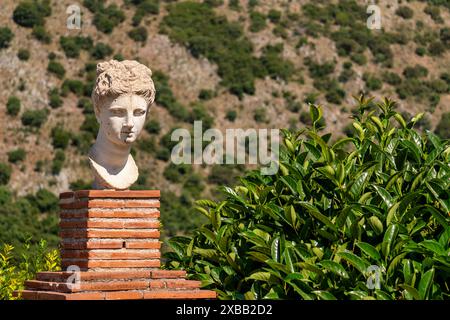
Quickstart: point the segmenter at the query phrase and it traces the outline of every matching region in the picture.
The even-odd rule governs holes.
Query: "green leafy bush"
[[[53,175],[58,175],[60,172],[64,164],[65,159],[66,159],[64,151],[63,151],[59,149],[57,151],[56,149],[55,155],[53,159],[52,164],[51,171]]]
[[[57,214],[58,204],[58,197],[45,189],[41,189],[35,194],[29,194],[23,197],[15,197],[10,194],[8,202],[0,206],[0,243],[8,243],[17,247],[21,247],[23,243],[27,241],[30,237],[34,239],[45,239],[51,247],[56,248],[59,242],[58,231],[58,218]]]
[[[292,62],[282,58],[283,48],[283,44],[281,43],[273,46],[269,45],[264,48],[260,61],[264,69],[263,74],[269,76],[274,79],[279,78],[288,81],[294,71],[294,66]]]
[[[263,123],[268,121],[267,116],[267,112],[265,108],[263,107],[259,107],[254,110],[254,120],[259,123]]]
[[[71,137],[71,133],[68,131],[64,129],[62,125],[58,125],[53,128],[51,132],[52,144],[55,149],[59,148],[64,150],[65,149],[66,149],[70,141]]]
[[[27,197],[28,201],[42,213],[46,213],[51,212],[56,213],[59,207],[59,200],[57,196],[50,191],[42,188],[37,191],[35,195],[28,195]]]
[[[10,29],[11,28],[5,27],[1,27],[0,30],[0,49],[7,48],[10,46],[10,43],[14,36],[14,35]]]
[[[164,177],[168,180],[175,183],[178,183],[183,181],[185,176],[186,176],[192,173],[192,167],[188,165],[184,164],[176,165],[172,163],[170,163],[165,169],[163,173]]]
[[[216,15],[214,11],[207,5],[190,1],[170,4],[168,7],[169,14],[165,16],[160,27],[162,32],[168,33],[169,37],[174,41],[185,45],[196,58],[202,55],[218,65],[218,71],[219,75],[222,79],[222,84],[230,90],[230,92],[240,97],[244,94],[253,94],[255,89],[254,86],[254,80],[258,73],[259,64],[257,60],[252,54],[253,48],[251,43],[245,36],[241,28],[238,24],[228,22],[225,17]]]
[[[160,1],[158,0],[132,0],[131,2],[135,5],[137,6],[136,9],[135,13],[132,19],[132,22],[134,26],[139,26],[139,25],[144,17],[148,14],[158,14],[159,12]]]
[[[234,122],[237,117],[237,111],[235,110],[228,110],[225,116],[226,119],[231,122]]]
[[[409,66],[404,69],[403,74],[406,78],[419,78],[426,77],[428,74],[428,69],[425,67],[421,65],[416,65],[413,67]]]
[[[125,15],[123,11],[114,3],[109,5],[110,6],[105,7],[104,1],[96,0],[83,0],[83,5],[89,9],[94,15],[93,19],[93,23],[99,31],[108,34],[112,32],[114,28],[125,20]]]
[[[21,106],[21,102],[19,98],[15,96],[10,96],[8,99],[6,106],[6,110],[8,115],[13,116],[17,116],[20,112]]]
[[[32,127],[39,128],[47,121],[48,113],[49,113],[47,109],[36,109],[34,110],[27,110],[22,114],[21,121],[23,125]]]
[[[34,279],[37,272],[48,271],[60,271],[60,259],[58,250],[48,248],[46,240],[41,240],[37,245],[33,245],[29,242],[26,242],[21,249],[21,254],[18,253],[14,246],[4,243],[0,249],[0,300],[13,300],[20,299],[20,296],[13,295],[14,291],[25,289],[24,281]]]
[[[402,83],[402,79],[397,73],[391,72],[384,72],[382,76],[384,82],[385,82],[391,85],[396,86]]]
[[[65,79],[61,87],[61,95],[66,97],[69,91],[80,97],[84,94],[84,85],[82,81],[75,79]]]
[[[282,14],[281,12],[275,9],[270,9],[267,16],[272,23],[276,23],[275,24],[280,22]]]
[[[211,128],[214,123],[214,119],[209,113],[205,106],[202,103],[198,102],[193,104],[192,109],[187,119],[188,122],[193,123],[195,122],[193,121],[202,121],[202,125],[204,130]]]
[[[167,109],[170,114],[176,119],[186,121],[189,115],[188,111],[185,106],[178,102],[173,93],[168,83],[169,79],[166,75],[159,71],[155,71],[152,77],[154,81],[156,90],[156,102],[160,105]]]
[[[434,41],[432,42],[431,42],[428,48],[429,54],[432,56],[440,56],[445,52],[446,48],[444,44],[442,42],[438,41]]]
[[[51,42],[52,37],[51,36],[45,28],[44,26],[38,25],[34,27],[33,28],[32,34],[34,38],[35,38],[39,41],[45,44],[50,44]]]
[[[134,28],[128,32],[128,36],[135,41],[145,43],[147,39],[148,35],[147,29],[144,27],[138,27]]]
[[[11,163],[16,163],[22,161],[24,161],[26,157],[26,152],[23,148],[19,148],[8,152],[8,161]]]
[[[267,24],[266,23],[266,16],[260,12],[252,11],[249,16],[250,16],[250,25],[249,30],[252,32],[257,32],[261,31],[266,28]]]
[[[444,141],[429,131],[422,134],[412,128],[421,116],[417,116],[408,122],[394,110],[394,102],[387,100],[376,104],[361,96],[353,122],[356,132],[354,136],[331,142],[331,134],[320,135],[314,127],[322,113],[320,107],[311,106],[313,129],[296,132],[284,131],[284,144],[280,151],[279,170],[276,175],[263,176],[259,171],[250,171],[235,188],[223,187],[224,200],[218,202],[207,200],[197,201],[197,209],[208,219],[208,223],[195,231],[193,237],[174,237],[168,241],[174,251],[166,254],[168,267],[186,269],[193,279],[202,280],[205,287],[217,290],[220,299],[403,299],[449,299],[450,258],[448,254],[450,247],[450,191],[450,150],[449,141]],[[377,282],[370,266],[376,266],[380,276]]]
[[[48,66],[47,68],[48,72],[55,74],[59,79],[62,79],[64,76],[66,72],[66,71],[62,64],[56,61],[52,60],[50,62],[49,60]]]
[[[96,136],[98,132],[99,126],[98,122],[94,114],[87,114],[86,113],[85,118],[80,128],[81,131],[84,131],[89,133],[93,136],[92,137]]]
[[[91,56],[95,59],[99,60],[103,59],[108,56],[109,56],[113,53],[113,49],[107,44],[102,43],[98,43],[92,48],[91,52]]]
[[[400,6],[395,12],[396,14],[404,19],[410,19],[413,17],[414,13],[414,12],[410,7],[404,6]]]
[[[437,126],[435,130],[435,133],[445,139],[450,139],[450,112],[447,112],[443,114],[440,121]]]
[[[0,162],[0,185],[4,185],[8,184],[9,181],[11,176],[12,170],[11,166],[8,164]]]
[[[61,47],[65,53],[66,57],[71,58],[75,58],[79,57],[79,56],[81,49],[89,51],[92,49],[93,45],[93,41],[91,37],[72,36],[64,37],[66,36],[61,36],[59,42]]]
[[[62,106],[63,102],[60,96],[60,92],[59,92],[58,88],[54,88],[50,90],[48,94],[49,102],[50,107],[54,109],[58,108]]]
[[[440,13],[440,8],[437,6],[432,5],[428,5],[424,8],[424,12],[430,16],[436,23],[443,23],[444,21],[441,16]]]
[[[198,99],[199,98],[201,100],[209,100],[215,97],[215,92],[213,90],[205,89],[201,89],[199,93]]]
[[[30,56],[30,53],[28,49],[24,49],[23,48],[19,49],[17,56],[20,60],[25,61],[29,60]]]
[[[160,132],[161,128],[159,121],[153,119],[149,121],[148,121],[145,126],[145,129],[148,133],[153,134],[157,134]]]
[[[364,73],[363,76],[363,80],[364,80],[366,84],[366,88],[373,91],[378,90],[382,88],[382,81],[374,75],[368,73]]]
[[[45,22],[45,17],[51,16],[51,8],[49,0],[26,0],[20,2],[14,10],[13,13],[13,18],[14,22],[23,27],[32,28],[36,26],[42,26]]]

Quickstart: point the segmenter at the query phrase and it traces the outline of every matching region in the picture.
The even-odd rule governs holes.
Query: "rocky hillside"
[[[227,128],[299,128],[310,124],[308,102],[324,104],[325,131],[338,135],[352,130],[347,126],[353,107],[353,96],[363,93],[377,97],[387,96],[395,99],[406,118],[420,112],[425,113],[419,125],[448,138],[450,125],[450,2],[445,0],[411,1],[377,1],[381,15],[381,30],[371,30],[366,27],[368,1],[244,0],[214,0],[194,1],[152,0],[78,1],[81,17],[81,29],[67,28],[68,7],[76,2],[67,0],[3,0],[0,15],[0,182],[3,193],[13,194],[15,199],[47,189],[56,194],[65,190],[89,187],[90,176],[85,154],[95,137],[97,127],[90,100],[96,62],[108,59],[136,59],[152,68],[158,93],[156,103],[151,110],[146,130],[133,150],[141,171],[141,178],[136,188],[160,188],[166,200],[166,210],[171,215],[165,223],[171,233],[188,228],[188,206],[193,199],[213,194],[217,185],[227,184],[244,169],[236,166],[196,167],[171,165],[169,161],[171,146],[170,131],[178,127],[191,128],[194,120],[203,120],[205,125],[223,130]]]

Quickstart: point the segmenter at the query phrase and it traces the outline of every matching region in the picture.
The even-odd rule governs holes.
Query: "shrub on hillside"
[[[236,110],[228,110],[226,113],[225,117],[228,121],[233,122],[234,122],[237,117],[237,113]]]
[[[88,51],[92,49],[93,45],[93,41],[91,37],[72,36],[64,37],[66,36],[61,36],[59,42],[59,43],[61,47],[65,53],[66,57],[71,58],[75,58],[79,57],[79,56],[81,49],[86,50]]]
[[[365,73],[363,75],[363,80],[365,81],[367,90],[373,91],[378,90],[382,88],[382,81],[374,75],[373,74]]]
[[[148,133],[153,134],[157,134],[160,132],[161,128],[159,121],[153,119],[149,121],[145,124],[145,129]]]
[[[445,139],[450,139],[450,112],[447,112],[442,115],[441,119],[436,128],[435,131],[436,134]]]
[[[35,38],[39,41],[45,44],[50,44],[51,42],[52,37],[51,36],[45,28],[44,26],[38,25],[34,27],[33,28],[32,34],[34,38]]]
[[[123,11],[115,4],[111,4],[106,8],[103,1],[93,0],[85,0],[82,4],[86,7],[92,12],[94,13],[93,22],[97,29],[102,32],[108,34],[112,32],[114,28],[125,20],[125,15]]]
[[[416,65],[413,67],[409,66],[404,69],[403,74],[406,78],[419,78],[426,77],[428,74],[428,69],[425,67],[421,65]]]
[[[45,22],[45,17],[51,16],[51,8],[49,0],[26,0],[20,2],[14,10],[13,13],[13,18],[14,22],[23,27],[31,28],[37,26],[42,26]]]
[[[283,44],[280,43],[273,46],[269,45],[264,48],[262,55],[260,60],[263,68],[263,74],[269,76],[274,79],[279,78],[288,81],[291,76],[294,72],[294,66],[292,62],[282,58],[283,48]]]
[[[6,106],[6,110],[8,115],[13,116],[17,116],[20,112],[21,106],[21,102],[19,98],[15,96],[10,96],[8,99]]]
[[[410,19],[413,17],[414,13],[414,12],[410,7],[404,6],[400,6],[395,12],[396,14],[404,19]]]
[[[173,93],[173,92],[168,83],[169,79],[166,75],[159,71],[155,71],[152,77],[155,84],[156,92],[156,102],[160,105],[167,109],[170,114],[175,118],[186,122],[189,116],[189,113],[185,106],[178,102]]]
[[[64,76],[66,72],[66,71],[62,64],[56,61],[52,60],[50,62],[49,60],[48,66],[47,68],[48,72],[55,74],[59,79],[62,79]]]
[[[424,8],[424,12],[430,16],[436,23],[443,23],[444,21],[441,16],[440,13],[440,9],[438,6],[434,5],[428,5]]]
[[[147,29],[144,27],[138,27],[134,28],[128,32],[128,36],[135,41],[145,43],[147,39],[148,35]]]
[[[52,129],[51,134],[53,148],[57,149],[58,148],[62,149],[66,149],[70,141],[71,137],[71,133],[68,131],[64,129],[62,125],[57,125]]]
[[[158,0],[136,0],[130,1],[137,6],[136,9],[135,13],[132,19],[132,21],[133,25],[137,27],[141,22],[144,17],[149,14],[158,14],[159,12],[160,1]]]
[[[440,56],[445,52],[446,48],[444,44],[440,41],[435,41],[431,42],[428,48],[428,51],[431,56]]]
[[[253,119],[258,123],[263,123],[268,121],[266,108],[262,107],[259,107],[254,110]]]
[[[94,59],[101,60],[108,56],[110,56],[113,52],[113,50],[109,45],[102,43],[99,42],[93,47],[91,51],[91,55]]]
[[[284,144],[280,151],[279,170],[275,175],[261,175],[259,170],[248,172],[235,187],[222,187],[224,201],[198,200],[196,209],[208,219],[208,223],[195,231],[192,237],[174,237],[168,241],[174,251],[165,254],[167,267],[186,269],[192,279],[202,280],[204,288],[215,289],[221,299],[377,299],[398,300],[427,299],[449,299],[449,260],[448,253],[450,241],[449,193],[450,175],[448,167],[450,160],[449,143],[430,132],[422,134],[412,128],[420,116],[407,122],[394,109],[394,103],[388,100],[375,104],[361,97],[353,123],[356,135],[334,141],[329,134],[321,135],[314,129],[291,132],[284,130]],[[312,122],[317,123],[321,117],[321,109],[311,105]],[[373,265],[379,272],[379,282],[374,282]]]
[[[276,23],[275,24],[280,22],[282,14],[281,12],[275,9],[270,9],[267,16],[272,23]]]
[[[63,166],[65,159],[66,159],[64,151],[63,151],[59,149],[57,151],[56,149],[55,155],[53,159],[52,164],[51,171],[53,175],[58,175],[60,172]]]
[[[16,163],[22,161],[24,161],[26,157],[26,152],[23,148],[19,148],[8,152],[8,161],[11,163]]]
[[[249,16],[250,16],[250,25],[249,30],[252,32],[257,32],[261,31],[266,28],[266,16],[260,12],[252,11]]]
[[[4,185],[8,184],[9,181],[11,176],[12,170],[11,166],[9,164],[0,162],[0,185]]]
[[[50,107],[54,109],[58,108],[62,106],[63,102],[60,96],[60,92],[59,92],[58,88],[52,88],[48,93],[49,103]]]
[[[32,127],[39,128],[47,121],[48,113],[49,113],[47,109],[36,109],[32,110],[27,110],[22,114],[21,121],[24,126],[28,126]]]
[[[0,49],[8,48],[10,45],[11,40],[13,39],[14,35],[10,29],[11,28],[5,27],[1,27],[0,30]]]
[[[66,97],[69,91],[76,95],[80,98],[84,93],[84,85],[82,81],[75,79],[65,79],[61,87],[61,95]]]
[[[218,71],[219,75],[222,79],[222,84],[230,90],[230,92],[241,98],[244,94],[253,94],[255,89],[254,85],[254,81],[257,76],[261,74],[260,65],[257,59],[253,55],[253,50],[251,42],[246,38],[241,28],[238,24],[228,22],[224,16],[219,16],[207,5],[190,1],[170,4],[168,7],[169,14],[165,16],[160,27],[162,32],[168,33],[169,37],[174,41],[185,45],[195,57],[204,56],[218,65]]]
[[[24,49],[23,48],[19,49],[19,50],[17,54],[17,56],[20,60],[25,61],[29,60],[30,56],[30,53],[28,49]]]

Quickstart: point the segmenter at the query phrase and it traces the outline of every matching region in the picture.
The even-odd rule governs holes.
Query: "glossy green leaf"
[[[337,254],[348,262],[353,266],[360,272],[365,275],[367,269],[369,265],[368,263],[364,262],[364,260],[354,254],[350,252],[338,252]]]
[[[434,267],[423,274],[420,280],[418,289],[420,296],[421,299],[428,299],[429,297],[430,287],[431,289],[433,279],[434,277],[435,271]]]
[[[323,223],[328,227],[334,231],[338,231],[336,227],[325,215],[321,214],[319,210],[313,205],[307,202],[301,201],[300,200],[299,205],[300,205],[306,209],[307,209],[310,214],[315,218]]]
[[[322,260],[321,262],[320,260],[320,265],[327,270],[345,279],[347,279],[350,277],[349,276],[344,267],[340,264],[336,262],[329,260]]]
[[[368,243],[363,242],[359,242],[355,244],[366,254],[373,259],[377,261],[381,259],[380,253],[379,253],[377,249]]]
[[[382,252],[385,257],[388,257],[390,253],[392,245],[398,233],[398,226],[395,224],[391,224],[387,229],[383,239],[382,248]]]

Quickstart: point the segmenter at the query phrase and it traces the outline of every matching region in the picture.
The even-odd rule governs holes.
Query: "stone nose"
[[[124,126],[131,129],[132,127],[133,129],[134,125],[133,116],[129,114],[128,114],[125,120]]]

